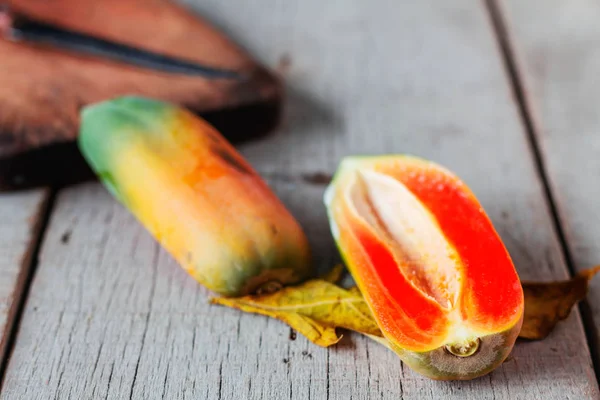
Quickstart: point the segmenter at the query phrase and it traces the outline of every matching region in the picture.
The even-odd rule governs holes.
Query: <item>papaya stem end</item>
[[[477,353],[480,347],[481,341],[478,337],[474,339],[469,339],[445,345],[445,350],[449,353],[455,356],[460,357],[468,357],[473,355]]]

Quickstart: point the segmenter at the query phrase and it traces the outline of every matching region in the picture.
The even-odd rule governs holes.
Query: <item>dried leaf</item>
[[[323,280],[334,284],[341,280],[342,277],[345,271],[345,267],[341,264],[337,264],[330,270],[325,273],[321,278]]]
[[[587,295],[589,280],[600,270],[600,266],[598,266],[581,272],[571,279],[566,281],[543,283],[523,282],[523,287],[525,299],[525,311],[523,325],[519,337],[529,339],[533,339],[537,340],[545,338],[554,328],[558,322],[567,318],[573,306]]]
[[[265,315],[282,320],[316,344],[326,347],[337,343],[341,337],[336,334],[335,328],[343,328],[359,332],[384,345],[390,347],[387,341],[383,336],[358,288],[344,289],[333,284],[342,277],[343,267],[338,264],[321,279],[312,280],[297,286],[287,287],[273,294],[247,296],[239,298],[212,298],[211,302],[253,313]],[[544,283],[524,282],[525,310],[523,326],[518,337],[537,340],[545,338],[554,328],[559,321],[566,318],[575,304],[586,296],[590,278],[600,271],[600,266],[580,272],[572,279],[565,281]]]
[[[243,311],[265,315],[282,320],[305,336],[315,344],[326,347],[336,343],[342,338],[335,333],[336,327],[357,331],[364,334],[381,335],[380,331],[359,291],[355,289],[347,290],[327,281],[316,279],[294,287],[287,287],[273,294],[247,296],[239,298],[213,298],[210,302],[238,309]]]

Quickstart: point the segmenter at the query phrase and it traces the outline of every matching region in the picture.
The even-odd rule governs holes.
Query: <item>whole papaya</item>
[[[307,277],[311,269],[310,254],[307,240],[300,226],[261,178],[234,148],[210,125],[190,112],[163,102],[133,97],[126,97],[86,107],[82,113],[80,135],[78,141],[81,152],[113,195],[124,204],[193,277],[213,291],[228,296],[242,295],[299,281]]]
[[[449,171],[433,163],[410,156],[393,155],[374,157],[351,157],[343,160],[325,196],[332,231],[341,253],[385,337],[404,362],[416,371],[433,379],[471,379],[488,373],[501,364],[510,352],[518,335],[522,322],[524,307],[523,293],[518,276],[509,255],[486,213],[469,188]]]

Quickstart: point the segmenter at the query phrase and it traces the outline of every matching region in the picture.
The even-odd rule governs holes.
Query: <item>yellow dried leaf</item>
[[[297,286],[287,287],[273,294],[247,296],[239,298],[212,298],[211,302],[253,313],[265,315],[282,320],[316,344],[326,347],[337,343],[341,337],[336,334],[335,328],[343,328],[359,332],[388,347],[387,341],[383,336],[358,288],[344,289],[332,283],[340,280],[344,267],[337,265],[321,279],[312,280]],[[523,326],[518,337],[537,340],[545,338],[554,328],[559,321],[566,318],[575,304],[586,296],[590,278],[600,271],[600,266],[580,272],[572,279],[565,281],[544,283],[524,282],[525,310]]]
[[[294,287],[287,287],[273,294],[244,296],[240,298],[213,298],[210,302],[238,309],[243,311],[265,315],[282,320],[305,336],[315,344],[326,347],[337,343],[341,337],[334,332],[337,327],[374,335],[381,335],[380,331],[360,293],[356,290],[347,290],[327,281],[316,279]]]

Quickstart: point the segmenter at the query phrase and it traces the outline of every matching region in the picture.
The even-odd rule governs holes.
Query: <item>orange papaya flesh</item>
[[[350,157],[342,162],[325,196],[333,235],[347,265],[389,343],[405,362],[415,370],[434,379],[471,379],[491,371],[508,356],[520,329],[523,313],[523,293],[518,276],[508,253],[485,212],[469,188],[452,173],[433,163],[410,156],[380,156],[376,157]]]

